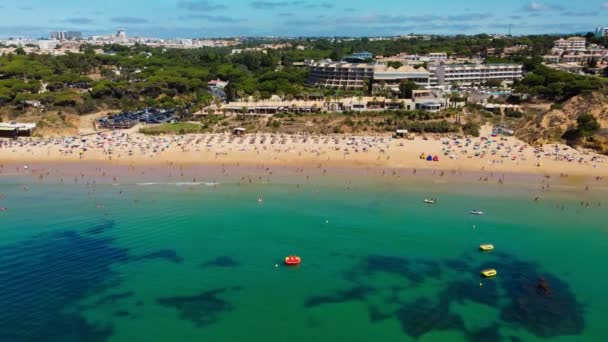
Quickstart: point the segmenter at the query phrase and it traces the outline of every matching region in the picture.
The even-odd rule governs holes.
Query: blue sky
[[[450,34],[463,33],[507,33],[509,24],[513,24],[513,34],[587,32],[599,25],[608,26],[608,0],[564,0],[542,1],[515,0],[291,0],[11,0],[0,0],[0,37],[36,37],[47,36],[50,30],[78,30],[88,34],[108,34],[120,27],[126,28],[129,36],[135,35],[167,38],[178,37],[182,38],[240,36],[367,36],[418,33]]]

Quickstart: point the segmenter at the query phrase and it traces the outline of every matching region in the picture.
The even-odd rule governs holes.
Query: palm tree
[[[255,91],[253,95],[254,106],[255,106],[254,111],[257,115],[258,107],[258,103],[261,99],[261,95],[259,91]]]
[[[335,96],[335,101],[337,102],[337,106],[338,108],[342,108],[342,100],[343,98],[342,93],[338,92]]]
[[[214,99],[214,103],[218,111],[221,110],[222,105],[222,101],[219,97],[215,97]]]
[[[207,97],[202,97],[200,101],[202,106],[201,111],[202,113],[204,110],[204,109],[209,107],[212,101],[212,99]]]

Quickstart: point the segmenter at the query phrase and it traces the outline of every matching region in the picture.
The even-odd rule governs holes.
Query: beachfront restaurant
[[[261,101],[257,102],[234,102],[224,105],[222,109],[231,114],[243,114],[264,115],[288,112],[301,113],[307,113],[320,112],[322,107],[322,103],[315,101]]]
[[[36,123],[23,123],[12,122],[8,123],[0,123],[0,137],[15,138],[22,136],[32,136],[33,131],[36,127]]]

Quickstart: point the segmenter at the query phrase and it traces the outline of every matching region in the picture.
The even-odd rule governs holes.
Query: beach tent
[[[439,156],[435,156],[433,159],[434,162],[438,162],[439,160]]]
[[[429,161],[433,161],[433,157],[430,155],[429,154],[426,160]]]
[[[422,160],[426,159],[426,157],[425,153],[423,153],[420,155],[420,159],[424,159]]]

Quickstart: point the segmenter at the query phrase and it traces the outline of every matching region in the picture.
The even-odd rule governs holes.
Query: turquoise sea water
[[[560,194],[534,204],[530,189],[499,190],[489,186],[422,183],[393,185],[367,184],[347,188],[327,185],[260,185],[178,186],[174,184],[101,186],[94,188],[78,185],[32,185],[27,192],[19,182],[0,182],[0,206],[9,210],[0,214],[0,341],[498,341],[605,341],[608,309],[608,277],[605,262],[608,258],[608,211],[597,204],[604,194]],[[281,265],[283,257],[293,253],[302,257],[302,265],[293,269]],[[498,269],[498,277],[488,280],[479,278],[479,270],[489,267]],[[497,246],[494,253],[480,253],[477,246],[488,242]],[[422,199],[429,196],[439,197],[437,206],[423,205]],[[487,214],[478,218],[468,214],[471,209],[481,209]],[[539,281],[550,286],[547,294],[538,288]],[[583,195],[590,207],[580,205]],[[265,203],[257,203],[261,194]]]

